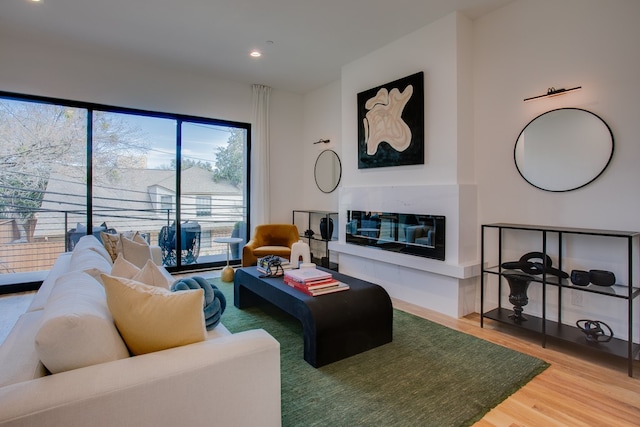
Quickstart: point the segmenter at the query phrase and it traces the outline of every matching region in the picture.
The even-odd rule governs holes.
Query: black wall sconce
[[[317,144],[322,143],[326,144],[330,142],[330,140],[328,139],[320,139],[320,140],[313,142],[313,144]]]
[[[532,97],[524,99],[525,102],[528,101],[546,97],[550,97],[557,96],[563,94],[580,89],[581,89],[581,86],[580,86],[568,89],[562,88],[557,89],[553,87],[548,88],[547,93],[542,95]]]

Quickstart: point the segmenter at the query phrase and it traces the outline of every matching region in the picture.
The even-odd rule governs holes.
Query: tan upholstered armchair
[[[291,252],[291,246],[300,239],[297,227],[292,224],[266,224],[257,226],[251,239],[243,248],[242,255],[242,265],[243,267],[257,264],[257,259],[268,255],[275,255],[289,259]]]

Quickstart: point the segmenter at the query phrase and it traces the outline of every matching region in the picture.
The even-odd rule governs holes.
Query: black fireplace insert
[[[346,233],[346,243],[377,248],[390,251],[445,261],[445,216],[436,215],[362,211],[351,210],[347,212]]]

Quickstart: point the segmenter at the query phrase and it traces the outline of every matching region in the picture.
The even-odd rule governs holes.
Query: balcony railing
[[[69,250],[72,245],[72,238],[86,233],[86,211],[37,209],[29,211],[27,216],[24,211],[3,211],[0,220],[0,274],[11,274],[49,270],[61,253]],[[143,209],[129,210],[101,208],[92,212],[93,227],[98,227],[103,224],[114,232],[137,231],[145,234],[151,244],[157,245],[159,234],[163,226],[170,226],[174,223],[175,211],[169,209],[157,210]],[[243,213],[231,213],[227,206],[217,210],[213,207],[209,216],[204,216],[200,213],[182,213],[180,221],[197,221],[201,229],[198,258],[192,261],[199,264],[226,261],[227,245],[213,242],[216,237],[228,237],[232,235],[234,227],[243,220]],[[238,256],[237,250],[231,257]],[[24,216],[31,217],[23,221]]]

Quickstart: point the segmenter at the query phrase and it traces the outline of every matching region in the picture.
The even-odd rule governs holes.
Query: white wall
[[[314,177],[314,168],[317,157],[324,150],[329,149],[335,151],[342,159],[341,110],[341,88],[340,81],[335,81],[304,96],[304,138],[300,143],[304,150],[302,180],[304,189],[302,193],[299,209],[334,211],[338,210],[338,189],[331,193],[323,193],[317,188]],[[329,139],[329,143],[312,144],[321,139]],[[341,179],[340,187],[344,178]]]
[[[640,198],[632,188],[640,179],[640,170],[637,166],[640,156],[638,108],[640,96],[640,55],[637,44],[640,39],[640,2],[633,0],[541,0],[531,1],[519,0],[475,21],[474,41],[475,69],[474,94],[476,166],[480,205],[480,222],[506,221],[524,223],[626,230],[640,230]],[[594,182],[579,190],[563,193],[552,193],[539,190],[526,183],[517,172],[513,159],[513,148],[519,133],[527,123],[542,112],[563,107],[577,107],[591,111],[604,119],[612,129],[615,140],[615,152],[611,163],[603,175]],[[583,90],[561,96],[524,103],[524,98],[545,93],[551,86],[564,88],[583,86]]]
[[[440,20],[344,66],[342,72],[342,156],[345,164],[344,185],[355,186],[382,185],[399,185],[412,183],[447,184],[457,183],[457,37],[457,14],[452,14]],[[357,165],[357,94],[371,88],[424,70],[425,88],[425,165],[366,169],[358,170]]]
[[[473,303],[467,304],[467,288],[473,285],[467,275],[470,271],[468,263],[478,262],[475,238],[461,244],[461,233],[476,229],[476,194],[474,182],[472,131],[459,123],[470,120],[472,112],[472,94],[468,89],[472,84],[472,22],[462,15],[454,13],[343,66],[341,78],[341,96],[343,180],[339,194],[339,211],[342,225],[348,209],[446,215],[446,260],[438,265],[429,260],[405,255],[406,263],[391,255],[375,257],[365,249],[356,254],[345,242],[343,226],[339,232],[339,243],[329,246],[339,254],[340,271],[381,284],[393,297],[406,300],[456,317],[473,310]],[[357,93],[415,73],[423,70],[425,78],[425,164],[396,167],[357,169]]]
[[[640,93],[640,51],[637,44],[640,39],[640,2],[633,0],[518,0],[474,22],[474,135],[479,204],[479,223],[506,222],[617,230],[640,230],[640,198],[635,187],[640,181],[639,107]],[[593,183],[572,192],[552,193],[536,189],[521,178],[514,164],[513,149],[519,133],[528,122],[543,112],[562,107],[582,108],[597,114],[610,125],[615,139],[614,156],[606,171]],[[626,300],[583,294],[579,303],[570,292],[564,301],[565,321],[571,323],[580,318],[603,320],[613,327],[617,336],[626,337]],[[582,241],[579,248],[567,248],[568,253],[582,252],[573,263],[574,267],[607,269],[624,278],[626,265],[624,240],[616,247],[605,242]],[[524,103],[522,99],[545,93],[550,86],[568,88],[582,85],[582,90],[561,96]],[[532,285],[529,304],[525,312],[540,313],[540,288]],[[541,246],[532,239],[519,242],[520,254]],[[636,299],[634,327],[638,332],[638,303]],[[552,308],[547,312],[554,317],[556,310]],[[638,286],[638,275],[633,282]]]
[[[4,33],[0,39],[0,90],[110,105],[244,122],[251,122],[251,85],[218,79],[214,76],[193,73],[188,70],[170,69],[160,63],[145,63],[134,57],[129,57],[104,51],[82,51],[69,46],[50,44],[43,41],[36,43],[14,39]],[[289,195],[302,193],[302,181],[290,177],[302,175],[300,142],[302,137],[302,96],[284,91],[273,90],[271,97],[271,172],[272,200],[270,213],[272,222],[291,222],[291,209],[300,207],[299,203]]]

